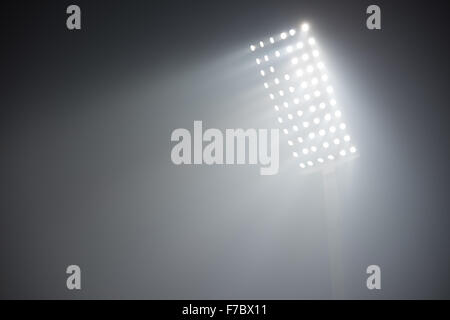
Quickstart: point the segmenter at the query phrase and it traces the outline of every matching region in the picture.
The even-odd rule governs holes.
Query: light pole
[[[276,118],[289,146],[291,153],[296,160],[302,173],[320,172],[323,176],[324,193],[326,213],[329,256],[333,298],[343,298],[343,274],[342,265],[339,202],[339,196],[335,171],[340,164],[358,156],[358,151],[352,140],[347,125],[344,120],[342,109],[337,101],[331,81],[317,41],[311,34],[310,25],[304,22],[299,28],[290,29],[256,42],[249,47],[254,55],[255,66],[258,67],[266,93],[271,102]]]

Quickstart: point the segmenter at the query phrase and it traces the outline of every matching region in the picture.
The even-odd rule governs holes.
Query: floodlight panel
[[[292,29],[258,42],[259,46],[251,45],[250,49],[255,56],[255,65],[258,69],[263,80],[264,89],[272,104],[272,109],[279,125],[286,138],[291,153],[301,169],[322,168],[333,163],[339,163],[358,156],[358,152],[344,118],[342,109],[335,95],[335,90],[332,84],[316,38],[311,35],[310,25],[305,23],[298,29]]]

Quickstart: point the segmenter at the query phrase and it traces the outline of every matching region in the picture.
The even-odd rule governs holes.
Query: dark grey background
[[[449,203],[448,21],[449,6],[442,1],[304,1],[76,1],[82,8],[82,31],[70,33],[65,26],[67,1],[14,1],[1,7],[1,61],[0,174],[0,298],[85,298],[276,299],[331,298],[322,180],[321,174],[301,176],[290,162],[283,142],[279,175],[262,177],[255,166],[174,166],[170,159],[172,129],[182,127],[191,129],[194,120],[203,120],[206,127],[227,128],[274,128],[274,117],[258,91],[259,80],[248,52],[249,43],[307,20],[327,55],[335,80],[335,86],[362,157],[338,170],[342,215],[346,296],[352,298],[450,298]],[[382,31],[368,31],[365,26],[365,8],[374,2],[382,8]],[[382,267],[382,291],[369,291],[365,286],[365,268],[372,263]],[[65,268],[72,263],[82,267],[82,291],[67,291]]]

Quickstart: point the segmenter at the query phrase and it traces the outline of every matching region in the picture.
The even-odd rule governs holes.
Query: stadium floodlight
[[[292,29],[288,32],[282,32],[270,38],[275,40],[269,44],[266,40],[260,42],[268,43],[266,47],[250,45],[252,53],[261,64],[256,65],[263,79],[264,89],[270,99],[275,118],[285,136],[288,146],[299,170],[303,173],[322,172],[324,178],[325,200],[327,216],[332,285],[334,296],[341,297],[342,275],[340,259],[339,208],[339,201],[335,170],[336,166],[359,156],[357,147],[354,142],[344,117],[344,113],[336,95],[335,89],[331,83],[326,64],[322,57],[322,52],[317,40],[311,33],[311,26],[307,23],[303,23],[296,29]],[[269,59],[263,60],[266,55]]]

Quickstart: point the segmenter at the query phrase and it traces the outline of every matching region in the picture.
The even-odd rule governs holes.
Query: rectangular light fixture
[[[345,161],[358,156],[358,151],[352,140],[340,106],[335,96],[334,88],[331,84],[325,63],[321,57],[321,53],[316,39],[312,37],[309,24],[303,23],[299,28],[280,33],[251,45],[250,49],[255,56],[255,62],[261,76],[266,93],[271,102],[281,130],[285,135],[292,155],[297,161],[299,167],[305,172],[323,169],[330,165]]]

